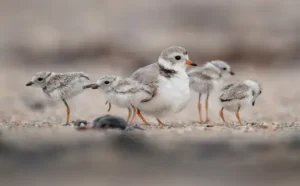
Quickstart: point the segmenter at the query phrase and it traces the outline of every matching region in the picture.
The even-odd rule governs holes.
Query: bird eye
[[[221,69],[226,70],[228,69],[225,67]]]
[[[263,92],[261,91],[258,93],[261,94]]]
[[[175,56],[176,61],[177,60],[180,60],[181,58],[181,56],[177,55],[179,56]]]
[[[41,81],[43,80],[43,78],[39,78],[36,80]]]
[[[109,81],[106,81],[103,83],[108,84],[109,84]]]

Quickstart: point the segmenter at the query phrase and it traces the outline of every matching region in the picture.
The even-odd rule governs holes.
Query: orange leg
[[[222,107],[222,108],[219,112],[219,114],[222,120],[226,125],[228,123],[225,121],[223,111],[224,107]]]
[[[111,108],[111,102],[110,104],[107,100],[105,104],[109,104],[109,106],[107,112],[110,112]]]
[[[157,118],[155,119],[157,120],[159,125],[164,126],[168,126],[166,125],[162,122],[162,121]]]
[[[66,124],[63,125],[70,125],[69,121],[70,117],[70,109],[66,101],[63,99],[63,101],[67,109],[66,111],[67,113]]]
[[[239,123],[241,124],[239,125],[243,125],[240,118],[239,113],[240,107],[237,112],[234,114],[236,114],[236,118],[237,118]]]
[[[133,124],[136,114],[136,110],[135,107],[132,106],[132,108],[133,112],[131,113],[133,113],[132,116],[132,117],[128,124],[131,125]]]
[[[146,125],[150,125],[145,119],[142,115],[139,109],[137,109],[137,114],[142,120]]]
[[[208,117],[208,103],[209,97],[209,93],[207,93],[207,96],[205,102],[206,116],[206,120],[203,122],[208,123],[210,121]]]
[[[197,106],[198,110],[199,118],[201,125],[203,122],[201,112],[201,94],[199,93],[198,103]]]
[[[126,122],[128,123],[131,117],[132,111],[130,107],[128,107],[128,116]]]

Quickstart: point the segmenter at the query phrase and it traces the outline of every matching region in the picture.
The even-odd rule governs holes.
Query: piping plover
[[[255,105],[256,98],[262,93],[262,89],[260,84],[258,81],[252,80],[245,80],[244,82],[240,82],[226,85],[221,90],[221,94],[219,98],[219,100],[221,103],[222,107],[220,111],[219,110],[219,114],[224,123],[226,123],[223,113],[223,109],[225,109],[232,112],[235,112],[237,118],[239,123],[242,125],[239,114],[239,111],[249,104]]]
[[[87,88],[98,89],[103,92],[108,102],[122,108],[128,108],[128,112],[127,123],[131,124],[135,118],[136,110],[134,105],[140,102],[146,102],[151,99],[156,93],[157,87],[153,84],[149,83],[145,84],[140,83],[129,78],[123,79],[117,76],[102,76],[96,83],[87,85],[84,87]]]
[[[44,93],[54,100],[62,100],[67,108],[66,111],[67,112],[66,123],[65,125],[69,125],[70,120],[70,108],[67,103],[66,99],[76,96],[84,90],[83,86],[87,83],[89,82],[89,77],[85,74],[81,72],[68,72],[64,73],[46,72],[39,72],[34,76],[33,76],[31,81],[26,84],[26,86],[28,86],[41,87]]]
[[[149,124],[142,115],[140,111],[153,116],[156,118],[159,124],[164,124],[157,118],[182,111],[187,105],[190,98],[190,94],[189,79],[187,75],[186,70],[187,65],[197,66],[189,59],[187,51],[183,48],[178,46],[174,46],[166,49],[161,53],[159,57],[157,62],[141,68],[136,71],[132,74],[131,79],[135,80],[142,83],[154,83],[158,87],[157,92],[154,97],[150,100],[146,102],[141,102],[134,105],[137,109],[137,113],[139,117],[143,120],[145,124]]]
[[[188,74],[190,81],[190,88],[196,92],[199,93],[197,106],[199,117],[200,123],[206,123],[209,122],[208,113],[208,102],[210,94],[216,86],[222,82],[224,75],[228,74],[233,75],[235,74],[231,70],[231,68],[226,62],[217,60],[218,61],[215,61],[207,62],[204,66],[200,67],[194,67],[188,70],[187,74]],[[201,95],[206,94],[205,106],[206,114],[206,120],[203,122],[201,112]]]

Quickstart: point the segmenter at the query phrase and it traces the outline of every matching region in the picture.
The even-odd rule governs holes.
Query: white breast
[[[189,79],[185,71],[179,71],[174,77],[168,78],[161,76],[158,77],[158,87],[159,85],[158,91],[155,97],[150,101],[145,103],[141,103],[138,107],[140,110],[148,114],[158,117],[164,116],[176,113],[181,111],[187,106],[190,96]]]
[[[113,104],[121,108],[125,108],[130,107],[130,98],[128,94],[117,94],[113,92],[111,93],[105,94],[106,99],[112,104]]]

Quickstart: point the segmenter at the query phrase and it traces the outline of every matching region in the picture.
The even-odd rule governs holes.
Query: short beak
[[[30,81],[30,82],[27,83],[26,86],[30,86],[34,84],[34,83]]]
[[[196,66],[198,65],[192,62],[192,61],[188,59],[187,61],[186,59],[186,65],[192,66]]]
[[[253,101],[252,104],[253,107],[255,105],[255,101]]]
[[[235,75],[235,73],[231,71],[230,73],[231,75]]]
[[[96,84],[88,84],[90,85],[86,85],[82,88],[85,89],[90,88],[94,89],[98,89],[99,86]]]

